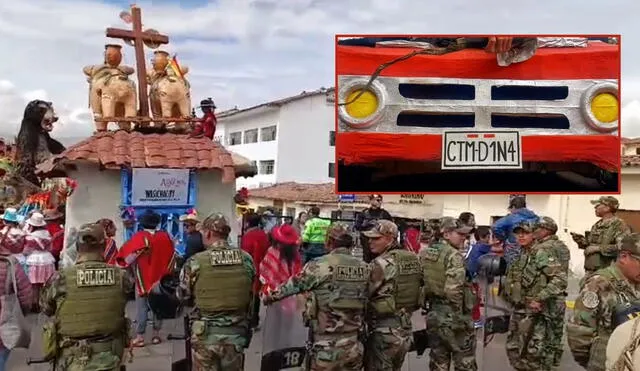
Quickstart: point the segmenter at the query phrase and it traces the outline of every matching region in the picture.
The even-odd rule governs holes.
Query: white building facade
[[[251,178],[237,178],[237,187],[255,188],[285,182],[294,181],[304,183],[325,183],[334,181],[335,173],[335,126],[334,89],[321,89],[311,92],[304,92],[299,95],[243,109],[235,109],[219,113],[215,139],[224,145],[227,149],[254,161],[259,173]]]

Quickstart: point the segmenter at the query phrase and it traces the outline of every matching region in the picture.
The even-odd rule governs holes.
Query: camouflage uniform
[[[598,221],[592,226],[588,237],[582,238],[576,241],[581,249],[585,249],[585,264],[584,262],[585,276],[581,283],[583,283],[598,270],[608,266],[615,260],[618,251],[616,245],[617,239],[631,232],[628,226],[620,217],[615,216],[609,219],[602,219]],[[602,204],[609,207],[614,211],[619,208],[619,202],[615,197],[609,196],[604,196],[590,202],[594,205]]]
[[[44,348],[47,357],[55,357],[55,369],[70,371],[118,370],[123,362],[124,352],[130,340],[128,332],[130,323],[125,317],[126,295],[133,287],[124,270],[106,264],[101,252],[105,245],[104,230],[99,224],[86,224],[81,226],[78,235],[78,245],[89,244],[101,245],[102,249],[98,248],[92,253],[80,253],[74,266],[62,270],[53,275],[44,287],[40,297],[40,306],[43,313],[48,316],[55,316],[54,321],[44,326]]]
[[[179,294],[184,301],[193,296],[195,307],[191,329],[191,340],[195,370],[231,371],[244,369],[244,350],[249,344],[251,335],[250,328],[250,310],[253,304],[252,283],[256,273],[252,259],[248,254],[241,250],[230,246],[224,239],[207,247],[205,251],[196,254],[186,261],[181,272]],[[223,233],[228,231],[228,223],[222,214],[214,214],[203,221],[202,230]]]
[[[414,311],[419,309],[419,302],[421,279],[419,260],[416,254],[400,247],[395,240],[398,233],[398,227],[392,222],[385,220],[378,220],[373,228],[365,233],[368,238],[393,237],[394,241],[387,247],[386,251],[381,254],[370,263],[371,273],[369,284],[369,303],[367,315],[368,336],[365,354],[365,369],[370,371],[383,370],[400,370],[412,343],[413,338],[411,317]]]
[[[554,249],[562,267],[562,271],[568,274],[569,270],[570,255],[570,251],[566,244],[560,240],[556,234],[558,229],[557,225],[553,219],[549,217],[541,217],[535,228],[547,229],[554,234],[543,239],[538,240],[537,248],[549,248]],[[554,343],[555,353],[554,366],[559,367],[564,348],[563,340],[565,320],[566,304],[566,291],[555,301],[557,312],[555,316],[551,316],[550,319],[553,323],[552,330],[555,334],[548,340]]]
[[[474,325],[471,315],[476,299],[470,283],[467,279],[462,253],[456,248],[443,239],[427,247],[419,252],[424,280],[423,294],[425,307],[427,311],[426,324],[429,336],[432,340],[430,346],[430,370],[435,371],[449,371],[452,360],[457,371],[475,371],[478,367],[475,359],[476,337]],[[439,225],[440,231],[458,231],[465,234],[470,232],[472,228],[451,217],[441,218]]]
[[[576,362],[589,371],[604,371],[606,351],[609,338],[616,326],[615,320],[622,314],[625,320],[637,314],[640,302],[640,287],[630,282],[622,273],[617,264],[613,264],[598,271],[585,282],[576,301],[573,316],[567,325],[567,333],[568,343]],[[624,237],[620,242],[620,251],[627,251],[636,259],[640,259],[640,234],[634,233]],[[618,324],[624,320],[617,320]]]
[[[567,272],[563,267],[557,254],[557,250],[552,240],[546,240],[540,244],[534,243],[530,246],[523,246],[523,251],[519,258],[508,268],[504,295],[506,300],[513,306],[514,310],[511,316],[506,346],[507,355],[513,368],[520,371],[545,371],[554,368],[558,340],[549,341],[557,335],[556,327],[558,322],[557,318],[562,315],[564,306],[558,303],[564,300],[564,295],[567,285]],[[520,230],[526,232],[533,233],[538,223],[527,221],[521,223],[514,228],[514,233]],[[541,311],[537,312],[530,308],[530,304],[535,302],[542,304]]]
[[[306,324],[310,327],[313,333],[310,364],[310,371],[335,371],[362,370],[363,364],[364,346],[359,338],[364,327],[364,314],[368,292],[369,265],[351,255],[350,248],[335,248],[329,253],[306,264],[302,272],[264,298],[267,303],[277,301],[296,294],[310,292],[304,316]],[[338,239],[342,236],[350,234],[345,224],[333,223],[327,233],[327,238]]]

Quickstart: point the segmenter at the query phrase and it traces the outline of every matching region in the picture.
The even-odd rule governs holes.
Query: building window
[[[287,207],[286,210],[286,216],[294,218],[296,217],[296,210],[295,208]]]
[[[262,175],[269,175],[274,173],[275,161],[276,160],[267,160],[265,161],[260,161],[259,164],[259,174]]]
[[[234,132],[229,134],[229,145],[237,145],[242,144],[242,132]]]
[[[275,141],[276,139],[277,128],[274,124],[274,126],[272,126],[261,128],[261,141],[264,142],[271,141]]]
[[[640,147],[636,147],[638,148],[635,148],[635,151],[636,155],[640,155]]]
[[[330,141],[330,146],[335,146],[336,131],[330,131],[330,136],[329,143]]]
[[[329,163],[328,166],[328,176],[331,178],[335,178],[335,163]]]
[[[244,143],[246,144],[253,143],[257,143],[258,139],[258,129],[252,129],[244,132]]]

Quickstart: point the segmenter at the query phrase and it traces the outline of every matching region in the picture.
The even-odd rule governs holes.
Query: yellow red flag
[[[171,68],[178,77],[183,78],[184,78],[183,74],[177,59],[177,54],[174,54],[174,55],[169,61],[167,68]]]

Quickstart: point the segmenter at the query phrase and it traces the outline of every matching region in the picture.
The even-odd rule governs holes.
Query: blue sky
[[[334,34],[343,33],[623,33],[623,86],[624,114],[637,130],[626,134],[640,136],[640,65],[636,62],[640,56],[640,34],[634,31],[640,9],[640,2],[629,0],[611,2],[572,0],[557,2],[489,0],[474,2],[455,0],[421,2],[413,0],[204,0],[171,1],[138,1],[142,8],[144,25],[168,35],[171,42],[166,51],[178,54],[180,62],[188,67],[194,104],[204,97],[213,97],[220,109],[249,106],[332,85],[334,80]],[[10,1],[0,0],[0,48],[9,55],[0,64],[0,136],[15,135],[27,99],[44,98],[52,100],[63,119],[53,133],[58,136],[76,137],[89,135],[93,129],[87,106],[87,83],[81,71],[83,66],[100,63],[105,42],[104,31],[105,27],[129,27],[117,17],[119,12],[128,8],[130,1],[98,0],[30,0]],[[134,67],[133,48],[125,46],[124,63]],[[147,61],[153,52],[147,50]]]

